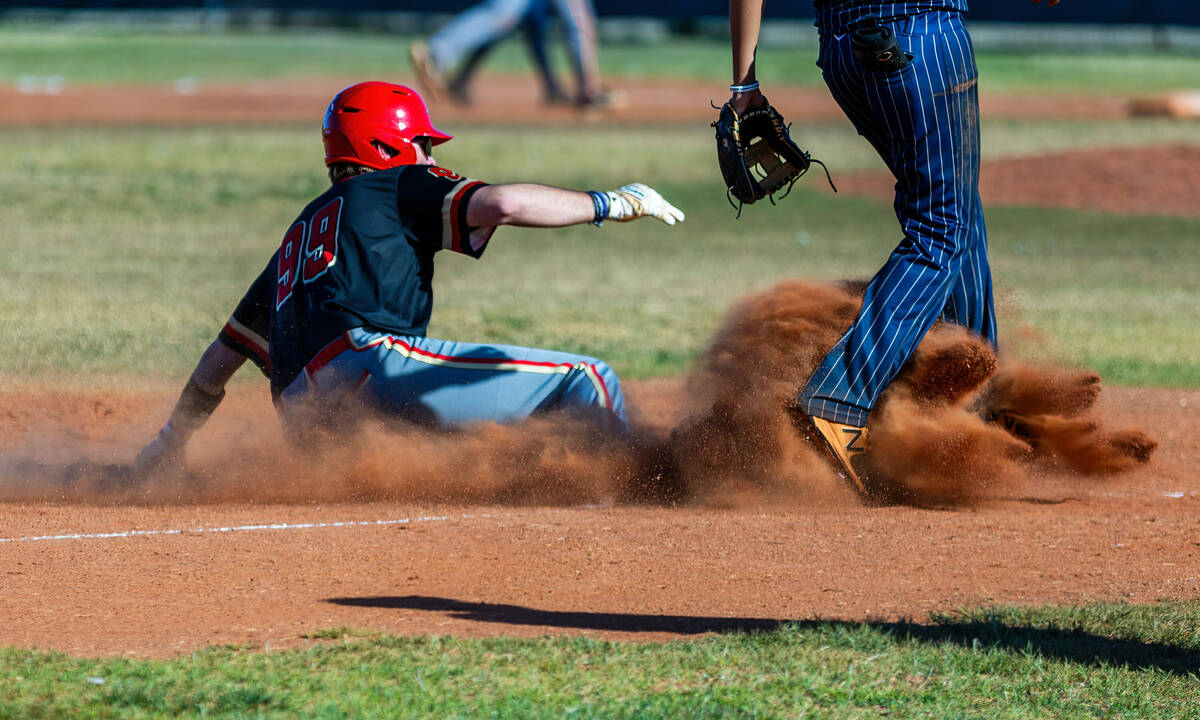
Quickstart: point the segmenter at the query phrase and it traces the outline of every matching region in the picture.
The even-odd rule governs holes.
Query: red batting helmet
[[[339,162],[355,163],[379,170],[416,163],[417,158],[411,143],[416,137],[428,137],[435,146],[453,138],[434,128],[423,100],[417,92],[405,86],[382,82],[365,82],[345,88],[331,101],[324,118],[322,132],[326,154],[325,161],[326,166]],[[381,142],[397,153],[389,158],[374,145]]]

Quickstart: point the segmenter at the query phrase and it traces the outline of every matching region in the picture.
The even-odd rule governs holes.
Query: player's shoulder
[[[400,177],[401,181],[428,181],[432,178],[439,181],[457,182],[466,179],[466,176],[447,168],[434,165],[409,165],[394,169],[401,171]]]
[[[482,184],[453,170],[439,166],[419,165],[404,165],[398,167],[364,173],[338,182],[310,202],[301,213],[301,219],[310,216],[338,198],[342,198],[347,208],[373,207],[378,203],[386,201],[391,202],[402,197],[427,199],[432,202],[450,194],[461,192],[468,186]]]
[[[456,183],[467,178],[452,170],[438,166],[416,165],[404,165],[396,167],[369,172],[339,182],[322,196],[369,194],[375,192],[391,192],[398,188],[418,186],[435,187],[450,183]]]

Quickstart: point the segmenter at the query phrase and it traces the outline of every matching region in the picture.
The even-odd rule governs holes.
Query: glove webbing
[[[794,185],[808,170],[812,163],[820,164],[834,193],[838,192],[827,166],[821,161],[812,157],[807,151],[800,150],[805,162],[805,167],[797,172],[793,177],[787,180],[788,169],[786,163],[780,160],[778,155],[765,138],[758,136],[745,144],[744,162],[746,170],[756,176],[760,187],[764,190],[768,200],[775,206],[774,194],[786,181],[787,185],[780,196],[781,200],[789,195]],[[735,219],[739,219],[745,203],[741,200],[734,204],[731,188],[726,186],[727,202],[738,211]],[[742,129],[740,122],[732,128],[735,143],[742,143]],[[710,105],[713,109],[722,110],[713,102],[710,98]],[[785,126],[786,133],[790,136],[791,122]],[[716,127],[720,121],[719,119],[711,126]],[[749,114],[738,119],[744,121]]]
[[[786,174],[786,167],[770,149],[768,144],[761,138],[747,150],[747,165],[751,167],[758,166],[763,172],[754,174],[759,176],[760,184],[777,188],[782,185],[780,178]],[[806,152],[805,157],[809,163],[820,165],[826,174],[827,181],[834,193],[838,192],[826,164]],[[807,168],[788,180],[779,199],[787,197],[798,180],[808,172]],[[727,186],[726,190],[727,200],[738,212],[735,219],[739,219],[744,203],[740,200],[735,205],[730,190]],[[768,191],[767,198],[772,205],[776,204],[774,191]],[[767,146],[764,151],[760,146]]]

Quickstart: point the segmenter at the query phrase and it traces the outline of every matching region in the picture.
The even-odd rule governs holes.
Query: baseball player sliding
[[[271,393],[289,439],[301,442],[314,427],[330,428],[350,400],[386,415],[426,425],[460,425],[476,421],[512,422],[552,408],[593,414],[618,432],[628,426],[617,375],[601,360],[566,353],[521,347],[456,342],[425,337],[431,313],[434,257],[442,249],[480,258],[499,225],[551,228],[653,217],[673,226],[685,215],[646,185],[634,183],[609,192],[579,191],[531,183],[489,185],[435,165],[432,148],[452,138],[434,127],[421,97],[409,87],[371,81],[346,88],[333,99],[325,115],[322,132],[331,187],[304,208],[284,233],[280,246],[201,357],[166,424],[135,460],[135,470],[144,473],[168,463],[181,463],[186,442],[220,404],[227,381],[248,358],[270,378]]]
[[[963,22],[968,0],[814,0],[820,40],[818,63],[831,93],[859,133],[871,143],[897,180],[894,206],[904,237],[867,287],[859,315],[800,390],[792,412],[801,431],[828,450],[837,468],[861,494],[872,494],[859,462],[867,449],[868,414],[936,320],[958,323],[996,345],[996,328],[984,217],[979,195],[980,149],[977,73],[971,41]],[[733,72],[732,95],[717,122],[718,155],[730,194],[749,203],[793,180],[797,171],[771,173],[784,180],[759,189],[743,164],[761,161],[750,151],[748,134],[771,135],[772,146],[788,147],[785,125],[763,96],[755,73],[755,57],[764,0],[730,0]],[[762,130],[737,133],[739,118],[752,119]],[[787,152],[773,152],[783,158],[770,166],[795,164]],[[805,155],[798,170],[808,169]]]

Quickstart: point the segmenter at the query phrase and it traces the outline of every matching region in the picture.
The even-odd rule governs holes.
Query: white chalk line
[[[238,532],[272,531],[402,525],[415,523],[492,518],[493,514],[468,514],[459,516],[441,515],[434,515],[385,520],[294,523],[275,523],[233,526],[180,529],[135,530],[95,533],[77,533],[53,535],[0,538],[0,543],[8,543],[71,540],[124,538],[148,536],[231,533]]]

